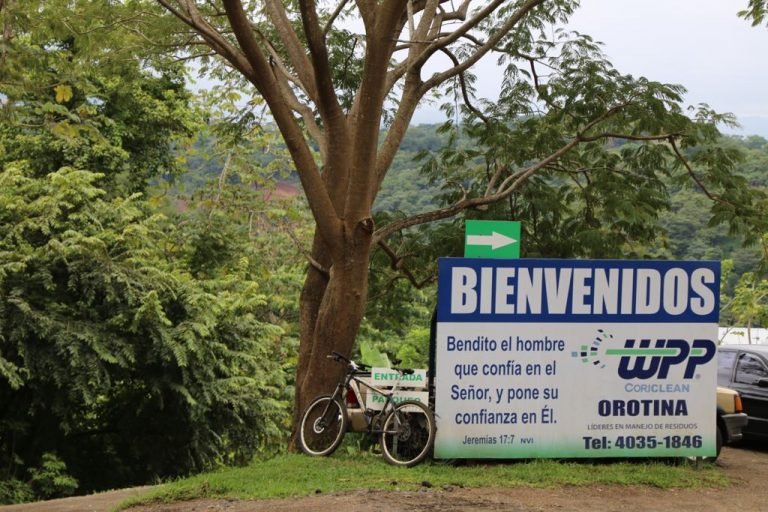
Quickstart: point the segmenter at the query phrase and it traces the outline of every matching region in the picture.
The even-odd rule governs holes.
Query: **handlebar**
[[[350,366],[354,370],[360,369],[363,370],[367,370],[371,369],[371,366],[362,363],[358,363],[349,359],[341,354],[335,351],[325,357],[332,359],[338,362],[343,362]]]
[[[339,353],[334,351],[325,357],[332,359],[338,362],[344,362],[354,369],[369,370],[373,367],[362,363],[358,363],[351,360]],[[410,369],[394,367],[390,369],[400,372],[403,375],[410,375],[414,373],[415,369]]]
[[[336,360],[337,362],[339,361],[343,361],[348,363],[351,362],[350,360],[341,354],[335,351],[332,352],[332,353],[326,356],[327,358]]]

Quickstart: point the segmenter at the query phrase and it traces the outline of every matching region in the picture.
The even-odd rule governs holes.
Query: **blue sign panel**
[[[438,322],[623,322],[644,323],[683,322],[717,322],[719,313],[720,262],[531,259],[513,260],[442,258],[439,262],[439,283]]]

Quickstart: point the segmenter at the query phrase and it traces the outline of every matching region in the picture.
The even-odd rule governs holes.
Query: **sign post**
[[[438,424],[434,456],[441,458],[477,458],[714,456],[716,440],[714,416],[716,408],[716,349],[720,270],[719,262],[587,260],[517,260],[442,258],[439,262],[439,290],[436,343],[435,408]]]
[[[495,221],[467,220],[465,224],[465,257],[472,258],[519,258],[520,252],[521,224],[517,221]]]

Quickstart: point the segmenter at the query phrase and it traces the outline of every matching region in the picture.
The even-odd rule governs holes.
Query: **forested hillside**
[[[393,260],[383,247],[377,252],[372,280],[372,299],[360,339],[364,347],[385,350],[409,362],[424,364],[428,320],[435,300],[434,290],[431,285],[435,277],[437,256],[461,256],[463,249],[463,220],[455,219],[404,232],[396,249],[406,256],[398,261],[399,269],[393,269]],[[649,223],[642,244],[628,237],[611,242],[619,253],[604,253],[602,257],[629,257],[727,261],[722,324],[738,323],[738,315],[731,311],[730,298],[743,275],[749,281],[760,268],[763,249],[758,236],[747,243],[741,234],[730,232],[727,225],[712,222],[712,202],[703,191],[689,184],[679,185],[669,181],[671,194],[668,202],[658,203],[659,215],[642,220]],[[420,125],[410,127],[375,203],[376,215],[380,218],[404,217],[444,206],[464,184],[457,182],[446,189],[436,185],[430,176],[437,161],[457,148],[465,149],[473,146],[469,135],[459,130],[456,137],[444,131],[440,125]],[[721,140],[723,147],[733,151],[739,175],[753,187],[761,189],[768,187],[768,140],[758,136],[743,137],[723,136]],[[586,256],[558,236],[531,229],[522,243],[523,256],[560,257]],[[188,172],[180,176],[183,197],[194,196],[198,186],[207,179],[215,182],[224,162],[201,161],[197,151]],[[520,216],[514,215],[515,198],[490,212],[480,211],[470,212],[469,217],[528,221],[529,210],[520,209]],[[293,173],[272,174],[272,180],[298,184]],[[543,205],[551,199],[538,194],[531,203]],[[482,166],[480,157],[466,163],[467,168]],[[596,230],[592,243],[601,250],[600,232]],[[616,152],[632,145],[616,142],[611,144]],[[239,183],[239,177],[228,176],[230,183]],[[565,181],[556,177],[557,186],[565,187]],[[200,141],[198,145],[210,145],[210,141]],[[262,182],[254,188],[268,185]],[[629,204],[629,213],[635,212]]]
[[[711,206],[703,192],[692,187],[672,186],[673,192],[665,214],[658,218],[659,236],[656,246],[647,248],[658,256],[679,259],[735,259],[735,278],[748,270],[754,270],[761,256],[760,248],[755,244],[744,247],[742,236],[730,232],[725,225],[710,225]],[[449,136],[439,131],[440,125],[417,125],[410,127],[376,200],[375,211],[383,215],[411,215],[439,207],[450,197],[450,190],[444,190],[434,184],[429,175],[431,160],[453,145],[465,148],[472,143],[467,135],[451,142]],[[211,139],[199,139],[187,161],[187,170],[175,179],[175,193],[182,197],[192,196],[208,181],[218,181],[225,160],[211,150]],[[753,135],[748,137],[722,136],[722,142],[739,153],[738,173],[754,188],[768,188],[768,140],[760,136]],[[284,171],[278,174],[271,174],[271,179],[298,185],[298,179],[293,173]],[[275,159],[270,156],[261,156],[262,161],[265,165]],[[238,182],[238,175],[231,175],[226,178],[231,182]],[[458,240],[456,247],[460,250],[464,240]],[[254,186],[264,186],[268,180]],[[479,161],[467,165],[481,165]]]
[[[728,232],[727,226],[710,226],[709,218],[711,206],[701,191],[691,187],[674,187],[667,213],[658,219],[659,235],[658,256],[679,259],[712,259],[719,260],[733,258],[736,264],[736,275],[754,269],[760,258],[760,251],[756,244],[744,249],[742,237]],[[442,190],[431,185],[428,175],[429,156],[437,155],[449,142],[447,136],[438,134],[439,125],[417,125],[409,129],[376,203],[376,209],[380,212],[401,212],[410,215],[441,204]],[[749,137],[723,136],[722,141],[728,146],[739,151],[738,173],[755,188],[768,188],[768,139],[754,135]],[[470,145],[469,138],[458,139],[456,145]]]

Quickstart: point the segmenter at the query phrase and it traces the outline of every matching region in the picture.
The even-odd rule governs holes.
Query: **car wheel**
[[[723,445],[723,434],[720,425],[717,425],[716,432],[716,454],[714,458],[712,458],[712,461],[716,460],[719,456]]]

